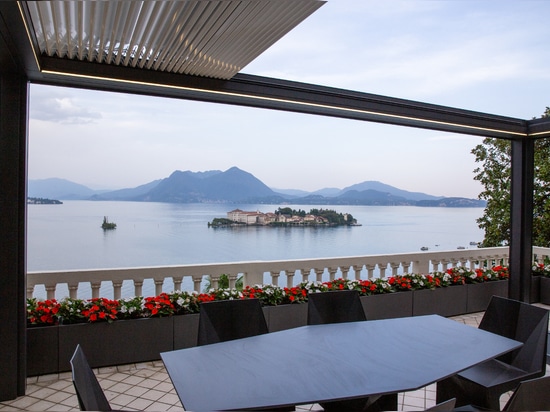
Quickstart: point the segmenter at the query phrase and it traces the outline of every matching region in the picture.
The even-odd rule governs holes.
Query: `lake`
[[[483,233],[477,226],[476,219],[483,215],[483,208],[429,208],[402,206],[322,206],[344,213],[351,213],[361,226],[347,227],[269,227],[209,228],[207,223],[218,217],[225,217],[228,211],[238,208],[249,211],[274,212],[280,205],[198,204],[185,204],[103,201],[64,201],[63,205],[28,205],[27,270],[31,271],[131,267],[207,263],[256,260],[277,260],[415,252],[424,246],[434,250],[455,250],[459,246],[475,248],[468,243],[483,240]],[[116,230],[103,231],[101,227],[104,215],[117,224]],[[321,206],[301,205],[283,205],[296,209],[308,210]]]

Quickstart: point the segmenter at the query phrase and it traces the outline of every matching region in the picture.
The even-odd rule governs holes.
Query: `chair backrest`
[[[546,353],[549,315],[548,310],[525,303],[501,297],[493,296],[480,323],[479,328],[522,342],[523,347],[497,358],[502,361],[527,372],[535,373],[544,371],[546,367]]]
[[[203,345],[221,342],[253,336],[268,333],[267,325],[259,299],[246,299],[244,300],[228,300],[203,303],[200,306],[200,310],[198,336],[198,346]]]
[[[72,378],[81,411],[112,411],[111,407],[95,375],[92,370],[80,345],[77,345],[76,349],[70,361],[72,369]]]
[[[360,300],[358,291],[352,290],[346,290],[344,291],[334,291],[318,293],[311,293],[308,297],[308,325],[335,323],[350,322],[367,320],[363,307]]]
[[[544,377],[523,381],[518,386],[504,407],[503,411],[510,411],[514,412],[519,411],[546,411],[550,410],[550,376],[544,376]]]
[[[453,411],[455,408],[456,402],[456,398],[452,398],[445,401],[439,403],[427,409],[426,410],[426,411],[435,412],[442,412]]]

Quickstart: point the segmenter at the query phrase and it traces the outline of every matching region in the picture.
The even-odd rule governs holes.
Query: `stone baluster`
[[[325,270],[324,268],[314,268],[313,271],[315,275],[315,280],[318,282],[322,282],[322,278]]]
[[[69,283],[68,286],[69,293],[69,297],[72,299],[76,299],[78,294],[78,290],[79,284],[77,283]]]
[[[399,268],[401,264],[400,262],[391,262],[389,263],[390,269],[390,276],[396,276],[398,273]]]
[[[270,271],[269,273],[268,271],[271,281],[272,285],[277,286],[278,286],[279,282],[280,272],[274,272]]]
[[[367,279],[370,279],[374,277],[374,273],[375,265],[371,265],[365,264],[365,268],[366,274]]]
[[[183,278],[177,277],[173,277],[172,280],[173,278],[174,287],[174,291],[179,291],[181,290],[182,282]]]
[[[52,285],[45,285],[46,295],[47,299],[53,299],[55,298],[56,284]]]
[[[293,281],[294,279],[295,271],[287,270],[285,270],[285,272],[287,279],[287,287],[289,288],[293,287]],[[302,271],[302,275],[303,277],[303,273]]]
[[[99,298],[100,293],[101,281],[97,282],[91,282],[92,298]]]
[[[200,289],[202,281],[202,275],[196,276],[197,275],[193,275],[192,278],[194,287],[194,291],[200,293]]]
[[[219,286],[220,275],[211,275],[210,278],[210,288],[217,289]]]
[[[113,289],[113,298],[114,300],[118,300],[121,299],[121,295],[122,281],[112,281]]]
[[[336,277],[336,274],[338,270],[338,268],[328,267],[327,270],[329,274],[329,278],[332,282]],[[322,275],[324,271],[323,272],[322,270],[320,274],[318,274],[317,279],[318,281],[322,281]],[[345,273],[343,273],[343,278],[347,278],[347,274]]]
[[[311,269],[300,269],[300,272],[302,277],[302,281],[305,282],[309,281],[309,277],[311,272]]]
[[[161,294],[162,292],[163,285],[164,281],[164,279],[154,279],[155,289],[155,295],[157,296]]]
[[[234,274],[227,274],[229,282],[229,287],[230,289],[234,289],[236,287],[236,283],[238,276],[238,274],[236,273]]]
[[[143,280],[134,280],[134,284],[135,296],[142,296],[142,294]]]

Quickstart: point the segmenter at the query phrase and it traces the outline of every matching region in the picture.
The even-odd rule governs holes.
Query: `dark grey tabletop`
[[[521,343],[435,315],[395,319],[308,326],[243,339],[162,353],[162,359],[185,409],[194,411],[255,408],[305,404],[414,390],[452,375],[471,366],[519,347]]]

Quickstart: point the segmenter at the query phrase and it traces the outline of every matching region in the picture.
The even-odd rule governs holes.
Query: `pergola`
[[[56,1],[1,1],[0,6],[0,262],[0,298],[3,306],[0,316],[1,355],[0,400],[12,399],[25,393],[26,325],[25,297],[26,257],[26,186],[29,83],[34,83],[257,107],[405,126],[511,140],[512,146],[511,227],[509,297],[529,302],[531,285],[533,200],[533,160],[535,139],[550,137],[550,119],[525,120],[323,86],[241,74],[240,70],[325,3],[319,0],[215,0],[129,1],[60,0]]]

